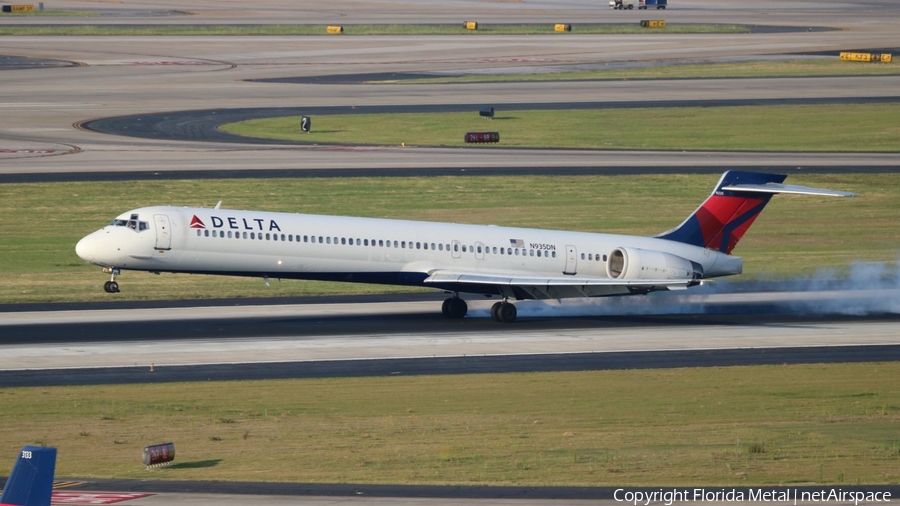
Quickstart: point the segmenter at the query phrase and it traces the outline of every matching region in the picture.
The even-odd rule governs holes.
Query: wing
[[[592,278],[572,276],[527,276],[514,273],[497,273],[473,272],[439,269],[431,271],[423,283],[446,289],[465,292],[498,293],[520,299],[553,299],[638,294],[664,290],[681,290],[699,284],[699,280],[691,279],[626,280],[603,278]]]

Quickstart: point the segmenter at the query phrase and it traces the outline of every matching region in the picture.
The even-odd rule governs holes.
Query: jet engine
[[[703,277],[703,269],[700,264],[672,254],[657,251],[623,247],[618,247],[611,252],[606,267],[608,276],[613,279],[698,279]]]

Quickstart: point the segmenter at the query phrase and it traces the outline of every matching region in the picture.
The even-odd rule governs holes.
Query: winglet
[[[21,450],[0,496],[0,506],[50,506],[57,453],[57,448],[30,446],[25,446]]]

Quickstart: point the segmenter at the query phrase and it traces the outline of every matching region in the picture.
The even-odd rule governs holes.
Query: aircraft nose
[[[97,246],[96,248],[96,239],[93,234],[91,234],[81,239],[76,245],[75,250],[77,255],[81,258],[91,263],[96,255]]]

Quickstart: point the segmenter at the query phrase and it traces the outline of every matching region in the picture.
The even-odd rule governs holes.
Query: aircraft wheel
[[[107,293],[112,293],[110,289],[110,287],[111,281],[106,281],[104,284],[104,291]]]
[[[118,283],[114,281],[110,281],[109,284],[109,293],[119,293],[120,291]]]
[[[448,318],[459,319],[464,317],[467,313],[468,306],[465,301],[458,298],[454,297],[447,299],[444,303],[446,310],[444,313]]]
[[[499,315],[499,311],[500,307],[505,303],[503,302],[497,302],[491,306],[491,315],[492,319],[496,322],[501,322]]]
[[[500,322],[507,323],[514,322],[517,316],[517,310],[514,304],[503,302],[497,311],[497,315]]]
[[[442,307],[442,314],[446,317],[450,317],[449,311],[449,307],[451,303],[452,299],[453,298],[448,298],[443,302]]]
[[[633,5],[629,5],[628,8],[630,10],[634,9],[633,8]]]

